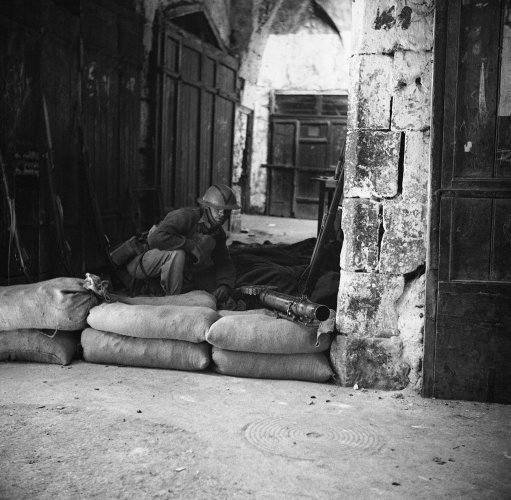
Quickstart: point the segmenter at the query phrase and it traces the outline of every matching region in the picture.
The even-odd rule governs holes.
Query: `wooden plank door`
[[[159,105],[156,106],[155,125],[157,144],[155,172],[155,182],[161,186],[164,207],[165,211],[178,207],[195,205],[198,197],[213,183],[231,184],[232,171],[235,106],[239,100],[238,63],[234,58],[176,26],[162,16],[159,21],[156,94]]]
[[[312,178],[333,173],[340,154],[341,146],[346,134],[346,97],[338,95],[283,95],[276,95],[273,113],[271,117],[270,132],[269,162],[266,166],[268,170],[268,194],[267,211],[269,215],[310,219],[317,219],[319,199],[319,184]]]
[[[425,342],[424,391],[428,396],[511,403],[511,246],[511,0],[481,2],[474,0],[457,0],[437,6],[436,74],[434,108],[433,179],[434,202],[433,207],[431,257]]]

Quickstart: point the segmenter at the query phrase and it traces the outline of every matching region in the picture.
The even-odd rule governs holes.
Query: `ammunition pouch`
[[[123,266],[129,262],[135,257],[144,253],[148,250],[148,246],[145,234],[144,235],[138,236],[134,236],[122,243],[116,246],[110,253],[110,258],[115,265],[119,267]]]

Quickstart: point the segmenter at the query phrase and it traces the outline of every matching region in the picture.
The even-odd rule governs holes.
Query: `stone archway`
[[[241,99],[242,104],[254,110],[253,147],[250,176],[250,198],[252,211],[261,213],[265,210],[267,181],[265,169],[259,166],[267,162],[270,96],[271,91],[303,93],[346,93],[348,82],[348,56],[350,40],[350,1],[304,1],[297,6],[295,1],[285,0],[235,3],[232,18],[236,20],[232,28],[231,41],[235,50],[241,55],[240,76],[246,80]],[[249,18],[253,21],[252,25],[244,24]]]

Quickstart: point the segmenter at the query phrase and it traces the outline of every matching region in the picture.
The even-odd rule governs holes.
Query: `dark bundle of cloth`
[[[298,293],[299,280],[310,262],[316,239],[311,238],[292,244],[274,244],[267,242],[263,244],[244,244],[237,242],[233,242],[229,249],[236,271],[236,287],[252,285],[259,285],[274,286],[278,291],[289,294],[294,294]],[[324,250],[318,277],[339,272],[339,259],[341,243],[337,242],[327,244]],[[320,296],[327,296],[330,291],[323,291]]]

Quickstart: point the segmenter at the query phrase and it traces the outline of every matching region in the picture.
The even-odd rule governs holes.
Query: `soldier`
[[[182,208],[169,212],[161,222],[151,228],[147,238],[149,250],[130,261],[126,267],[132,278],[141,279],[160,277],[160,284],[167,296],[186,292],[195,289],[203,289],[213,293],[220,305],[229,299],[235,280],[235,270],[226,245],[226,235],[222,227],[223,223],[229,218],[232,209],[239,209],[234,193],[230,187],[222,184],[215,184],[208,188],[202,197],[198,199],[199,207]]]

